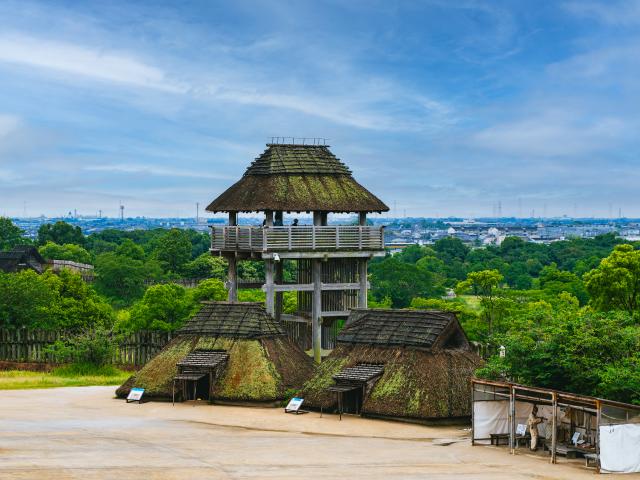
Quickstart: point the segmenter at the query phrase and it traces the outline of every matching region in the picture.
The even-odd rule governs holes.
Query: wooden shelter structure
[[[299,389],[305,381],[313,375],[314,365],[310,357],[288,338],[280,323],[268,314],[260,303],[218,302],[204,302],[201,310],[179,330],[176,337],[115,392],[120,397],[126,397],[132,387],[145,388],[145,397],[152,398],[183,400],[194,398],[205,398],[210,401],[249,402],[274,402],[284,399],[292,389]]]
[[[354,309],[337,339],[337,346],[320,366],[316,375],[303,385],[302,394],[307,405],[362,415],[391,417],[423,421],[462,419],[470,416],[470,403],[469,381],[482,361],[473,351],[454,313],[438,311],[375,309]]]
[[[38,273],[43,273],[47,263],[34,246],[26,245],[17,245],[12,250],[4,252],[0,252],[0,271],[7,273],[15,273],[24,270],[30,269]]]
[[[527,419],[535,404],[538,411],[537,416],[543,420],[538,427],[542,449],[549,452],[551,463],[556,463],[559,454],[568,458],[583,457],[587,466],[592,464],[600,471],[624,473],[640,472],[640,405],[634,405],[593,397],[500,381],[473,378],[472,383],[472,445],[488,443],[498,445],[504,442],[514,455],[524,439],[528,443],[530,436],[527,427]]]
[[[367,307],[367,264],[371,257],[384,255],[384,228],[367,225],[366,213],[388,211],[388,207],[354,179],[349,169],[317,138],[310,144],[293,140],[289,143],[273,142],[247,169],[241,179],[209,204],[208,212],[228,212],[228,225],[211,227],[211,252],[227,259],[229,266],[229,301],[236,301],[239,288],[237,262],[246,259],[261,259],[265,265],[265,278],[262,289],[266,292],[266,312],[281,320],[311,324],[314,359],[319,363],[323,342],[322,325],[329,326],[337,319],[345,319],[352,307]],[[283,305],[282,296],[285,291],[298,291],[298,315],[285,317],[282,313]],[[313,214],[313,225],[284,225],[284,212],[305,212]],[[238,226],[238,214],[242,212],[259,212],[264,214],[264,226]],[[332,213],[358,213],[358,225],[328,225],[328,216]],[[283,278],[283,262],[296,262],[297,278],[286,284]],[[325,347],[333,346],[325,339]]]
[[[178,391],[181,398],[185,400],[191,399],[194,400],[204,397],[208,400],[213,397],[213,389],[216,380],[220,377],[229,358],[229,354],[223,350],[210,350],[198,349],[187,355],[184,359],[177,363],[178,371],[173,380],[172,397],[172,401],[175,402],[176,388],[178,384]],[[192,391],[192,397],[188,397]]]

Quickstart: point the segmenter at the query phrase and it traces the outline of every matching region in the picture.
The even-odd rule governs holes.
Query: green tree
[[[146,280],[152,280],[161,278],[161,269],[155,260],[144,262],[111,252],[100,254],[96,259],[95,266],[96,277],[95,284],[99,291],[116,302],[122,302],[127,304],[143,295]]]
[[[228,293],[223,282],[219,279],[207,279],[200,282],[197,287],[192,290],[192,297],[194,302],[209,301],[223,301],[227,299]]]
[[[212,256],[210,253],[204,253],[191,261],[186,263],[183,267],[183,272],[186,277],[191,278],[216,278],[222,280],[226,278],[228,266],[226,261],[221,257]]]
[[[632,313],[638,310],[640,303],[640,251],[634,249],[632,245],[624,244],[615,247],[613,251],[607,258],[603,259],[597,268],[585,274],[584,278],[586,287],[591,297],[592,302],[595,307],[602,310],[611,310],[620,309]]]
[[[18,227],[7,217],[0,217],[0,251],[9,250],[15,246],[21,244],[28,243],[27,239],[22,237],[23,231]]]
[[[115,253],[120,256],[126,257],[134,260],[141,261],[145,261],[145,254],[144,249],[140,246],[136,244],[130,239],[125,239],[120,245],[115,248]]]
[[[73,244],[67,244],[61,245],[48,241],[38,249],[43,258],[50,260],[67,260],[87,264],[91,264],[91,256],[89,252],[79,245]]]
[[[129,321],[125,324],[120,324],[121,330],[132,332],[142,330],[150,330],[173,331],[182,326],[192,311],[193,303],[185,288],[179,285],[169,283],[151,286],[146,290],[142,299],[134,304],[130,311]]]
[[[174,228],[165,233],[159,240],[154,252],[155,257],[163,266],[166,272],[178,273],[187,262],[191,259],[192,245],[188,235],[184,231]]]
[[[466,280],[458,284],[457,290],[462,293],[471,291],[476,295],[481,296],[488,325],[489,336],[493,331],[493,326],[497,311],[498,303],[495,296],[497,289],[504,278],[500,272],[496,270],[485,270],[481,271],[468,273]]]
[[[453,237],[446,237],[436,241],[434,245],[434,250],[440,254],[442,259],[446,261],[448,259],[456,259],[462,261],[465,259],[470,250],[460,239]]]
[[[0,327],[32,327],[39,324],[46,324],[51,321],[53,314],[52,306],[57,302],[56,294],[47,281],[40,275],[31,270],[26,270],[13,274],[5,274],[0,272]]]
[[[69,244],[75,244],[80,246],[84,246],[86,240],[80,228],[76,226],[75,227],[63,221],[58,221],[54,224],[45,224],[41,225],[38,231],[38,245],[44,245],[49,241],[60,245]]]
[[[414,297],[422,297],[439,296],[444,293],[444,288],[435,284],[433,276],[429,271],[420,268],[415,265],[403,262],[394,257],[386,257],[383,261],[371,264],[370,268],[373,297],[379,300],[389,297],[396,308],[403,308],[408,306]]]

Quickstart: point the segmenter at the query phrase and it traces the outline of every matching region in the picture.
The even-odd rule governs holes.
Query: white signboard
[[[140,402],[142,397],[145,390],[142,388],[132,388],[126,400],[128,402],[127,403],[136,401]]]
[[[304,401],[304,399],[303,398],[293,397],[285,408],[285,412],[288,413],[297,413],[302,405]]]

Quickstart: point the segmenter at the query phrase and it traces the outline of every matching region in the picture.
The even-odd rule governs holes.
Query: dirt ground
[[[113,398],[114,387],[80,387],[39,390],[0,392],[0,479],[164,479],[197,480],[260,478],[271,479],[309,478],[320,479],[351,478],[384,479],[571,479],[594,478],[594,469],[584,469],[581,462],[560,460],[560,464],[550,465],[547,458],[523,452],[512,457],[504,447],[471,446],[468,431],[460,427],[430,427],[345,416],[341,422],[337,416],[315,413],[296,415],[284,414],[282,410],[185,403],[173,406],[169,403],[128,404]],[[640,477],[627,475],[624,480]]]

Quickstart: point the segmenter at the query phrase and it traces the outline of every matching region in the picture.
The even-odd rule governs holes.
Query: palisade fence
[[[46,347],[58,340],[63,340],[66,334],[62,332],[39,330],[15,329],[0,329],[0,361],[21,362],[54,362],[53,358],[45,351]],[[169,332],[147,331],[141,331],[125,336],[116,336],[117,344],[112,361],[115,365],[142,366],[162,349],[171,339],[173,334]]]

